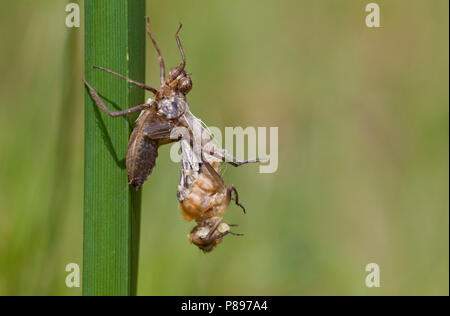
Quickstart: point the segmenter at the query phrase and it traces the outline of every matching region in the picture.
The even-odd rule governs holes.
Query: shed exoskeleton
[[[117,117],[141,112],[130,137],[126,159],[126,166],[130,184],[138,191],[151,173],[155,165],[159,146],[178,140],[178,138],[171,138],[171,132],[176,127],[184,127],[190,131],[192,142],[201,147],[209,143],[209,139],[201,135],[205,133],[197,133],[201,136],[194,135],[194,129],[205,131],[200,121],[190,112],[186,98],[186,94],[192,89],[192,81],[189,73],[185,71],[186,61],[184,51],[178,34],[182,26],[181,22],[175,34],[175,38],[182,57],[182,61],[179,66],[172,67],[166,79],[164,59],[150,29],[149,17],[146,17],[146,31],[158,54],[160,66],[160,87],[156,89],[143,83],[140,83],[108,69],[94,65],[93,69],[98,69],[119,77],[138,87],[152,92],[155,97],[142,104],[120,111],[113,112],[108,109],[94,88],[84,79],[83,80],[96,104],[111,117]],[[209,150],[214,156],[233,165],[238,166],[249,161],[241,161],[227,154],[225,150],[213,145]]]

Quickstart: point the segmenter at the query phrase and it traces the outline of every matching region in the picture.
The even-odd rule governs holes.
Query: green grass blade
[[[98,108],[86,89],[85,94],[85,157],[84,220],[83,279],[83,295],[136,295],[138,257],[140,210],[140,193],[127,186],[128,181],[125,166],[126,153],[129,136],[135,116],[127,117],[111,118]],[[144,21],[145,7],[145,0],[85,0],[85,78],[97,91],[111,110],[121,110],[144,102],[144,91],[128,84],[121,79],[101,71],[92,69],[93,64],[110,69],[141,82],[145,80],[145,25]]]

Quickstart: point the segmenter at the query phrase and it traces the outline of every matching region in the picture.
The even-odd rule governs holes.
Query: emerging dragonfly
[[[164,61],[159,48],[152,34],[148,17],[146,17],[146,31],[154,46],[159,57],[160,69],[160,87],[156,89],[145,84],[137,82],[113,71],[97,66],[92,67],[119,77],[140,88],[150,91],[155,95],[154,99],[149,99],[146,103],[132,107],[122,111],[112,112],[108,109],[94,88],[84,79],[83,80],[96,104],[110,116],[115,117],[127,115],[141,111],[140,115],[130,137],[126,159],[126,167],[130,184],[139,190],[152,171],[155,165],[159,146],[175,141],[180,139],[171,137],[172,130],[177,127],[183,127],[188,130],[191,138],[191,146],[197,146],[201,148],[208,146],[208,152],[219,160],[238,166],[245,163],[259,161],[258,159],[241,161],[231,156],[223,149],[211,143],[202,122],[191,113],[185,96],[192,90],[192,81],[189,73],[185,71],[186,61],[184,51],[178,34],[182,26],[181,22],[174,36],[181,54],[182,60],[179,66],[172,67],[166,79]]]
[[[237,189],[233,186],[227,186],[220,175],[220,162],[215,158],[204,153],[200,153],[201,157],[193,151],[187,140],[181,139],[180,144],[182,150],[181,171],[180,181],[177,194],[179,202],[179,208],[184,218],[188,221],[194,220],[198,223],[191,231],[188,236],[190,241],[205,252],[209,252],[222,242],[223,237],[229,234],[240,236],[243,235],[232,232],[230,226],[237,226],[225,223],[222,218],[232,199],[245,213],[245,209],[239,202]],[[231,196],[234,192],[234,198]]]
[[[188,235],[191,242],[206,252],[213,250],[227,234],[242,235],[231,232],[231,226],[222,220],[223,214],[232,200],[245,211],[244,207],[239,203],[237,190],[232,186],[227,186],[220,175],[220,162],[226,162],[236,167],[249,162],[260,162],[256,159],[242,161],[228,154],[225,150],[214,143],[208,129],[204,123],[192,114],[187,103],[186,96],[192,88],[192,81],[189,73],[185,71],[186,61],[182,45],[178,35],[182,25],[180,24],[175,34],[175,38],[182,57],[181,65],[171,68],[166,79],[164,61],[159,48],[150,30],[149,18],[146,16],[146,31],[154,46],[159,57],[160,67],[160,87],[156,89],[142,83],[137,82],[113,71],[97,66],[92,67],[119,77],[140,88],[150,91],[155,95],[154,99],[148,99],[146,103],[122,111],[112,112],[108,109],[93,87],[85,80],[83,80],[96,104],[111,117],[118,117],[141,111],[129,140],[126,162],[126,166],[130,184],[138,191],[151,173],[155,165],[159,146],[176,141],[180,141],[182,151],[181,176],[177,194],[181,212],[187,221],[195,220],[197,224]]]

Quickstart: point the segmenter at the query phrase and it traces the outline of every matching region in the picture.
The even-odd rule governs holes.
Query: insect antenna
[[[182,61],[180,65],[180,69],[179,72],[181,73],[184,69],[186,64],[186,60],[183,48],[178,34],[182,27],[183,26],[181,22],[180,21],[179,26],[175,34],[176,41],[182,57]]]
[[[163,58],[161,52],[153,35],[150,28],[150,20],[148,16],[146,16],[146,29],[147,33],[151,40],[158,54],[158,57],[160,65],[160,76],[161,84],[164,84],[165,78],[165,66]]]

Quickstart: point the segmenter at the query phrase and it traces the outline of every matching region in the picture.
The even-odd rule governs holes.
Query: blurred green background
[[[247,235],[242,238],[229,237],[213,253],[206,255],[187,242],[186,234],[193,224],[184,222],[179,214],[175,192],[179,177],[179,166],[169,161],[169,147],[161,149],[157,167],[143,189],[142,226],[138,293],[142,295],[416,295],[449,294],[449,49],[449,5],[447,0],[422,1],[376,1],[381,7],[381,28],[371,30],[365,26],[365,5],[371,1],[226,0],[216,1],[149,0],[146,5],[153,29],[169,67],[179,63],[179,54],[173,37],[178,21],[183,21],[182,40],[195,87],[188,97],[192,111],[211,126],[279,126],[279,168],[275,174],[259,174],[257,165],[226,169],[225,180],[237,186],[248,211],[244,217],[236,206],[230,206],[226,221],[240,224],[239,230]],[[0,282],[0,295],[80,295],[82,290],[65,288],[65,268],[69,262],[82,263],[83,159],[83,28],[69,29],[64,26],[66,1],[42,1],[20,0],[0,2]],[[381,289],[365,288],[365,265],[371,262],[379,263],[381,270]],[[158,65],[154,50],[147,42],[147,84],[158,85]]]

